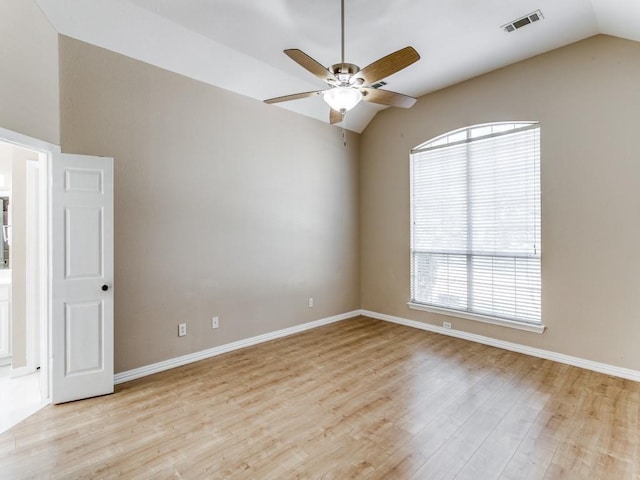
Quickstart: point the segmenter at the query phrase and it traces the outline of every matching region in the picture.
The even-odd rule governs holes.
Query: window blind
[[[411,155],[411,207],[412,221],[411,244],[412,265],[411,272],[412,302],[487,316],[537,324],[541,324],[541,253],[539,127],[536,123],[500,123],[466,128],[437,138],[415,149]]]

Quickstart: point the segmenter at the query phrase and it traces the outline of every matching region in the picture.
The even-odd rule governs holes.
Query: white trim
[[[15,368],[12,367],[10,373],[10,378],[15,378],[25,376],[36,372],[38,370],[28,365],[24,366]]]
[[[291,335],[322,326],[333,323],[356,317],[362,313],[359,309],[349,312],[275,331],[200,351],[123,372],[118,373],[114,375],[114,384],[119,384],[198,361],[279,338]]]
[[[61,147],[20,133],[0,127],[0,140],[33,150],[46,153],[61,153]]]
[[[640,382],[640,371],[584,359],[577,357],[496,339],[458,330],[449,329],[421,322],[361,309],[361,315],[380,320],[463,339],[503,349],[558,362],[605,374]]]
[[[454,337],[499,348],[578,367],[605,374],[640,382],[640,371],[625,368],[550,351],[496,339],[458,330],[445,328],[421,322],[361,309],[334,316],[241,340],[227,344],[123,372],[114,375],[114,384],[119,384],[136,379],[243,348],[255,345],[322,326],[356,317],[360,315],[401,325]]]
[[[39,212],[39,202],[34,201],[36,197],[41,195],[39,178],[40,164],[39,160],[26,160],[26,268],[26,363],[29,368],[35,371],[39,365],[40,317],[36,313],[40,310],[39,299],[35,294],[41,274],[38,261],[39,247],[41,236],[38,230],[40,225]]]
[[[543,333],[546,327],[542,324],[538,325],[493,317],[450,309],[442,308],[434,306],[411,302],[406,303],[410,309],[424,311],[466,319],[516,329],[541,334]]]
[[[39,272],[38,277],[39,287],[39,297],[37,301],[40,303],[39,310],[38,328],[40,336],[39,341],[39,350],[38,354],[40,371],[39,376],[41,399],[42,403],[49,403],[51,386],[50,369],[51,365],[50,352],[50,314],[52,310],[50,299],[50,283],[51,241],[50,220],[51,216],[49,200],[49,181],[51,156],[57,152],[49,152],[39,154],[39,218],[40,222],[38,228],[39,232]]]

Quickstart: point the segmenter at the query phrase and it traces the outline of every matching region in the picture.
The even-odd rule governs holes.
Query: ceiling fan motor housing
[[[339,63],[331,66],[329,70],[339,80],[341,85],[349,84],[351,77],[361,70],[357,65],[349,63]]]

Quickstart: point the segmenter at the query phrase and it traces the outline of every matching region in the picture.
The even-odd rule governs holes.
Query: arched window
[[[413,149],[411,153],[411,299],[410,306],[542,332],[541,311],[540,131],[538,122],[500,122],[469,127],[444,134]]]

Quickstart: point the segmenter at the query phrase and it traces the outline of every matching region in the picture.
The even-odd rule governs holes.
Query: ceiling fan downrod
[[[330,70],[339,81],[338,87],[339,86],[347,87],[355,85],[351,81],[354,75],[360,70],[358,66],[354,64],[345,62],[345,0],[341,0],[341,63],[331,66]],[[356,86],[359,86],[363,82],[359,82]]]
[[[345,18],[344,9],[344,0],[341,0],[341,63],[344,64],[345,62],[345,23],[344,16]]]

